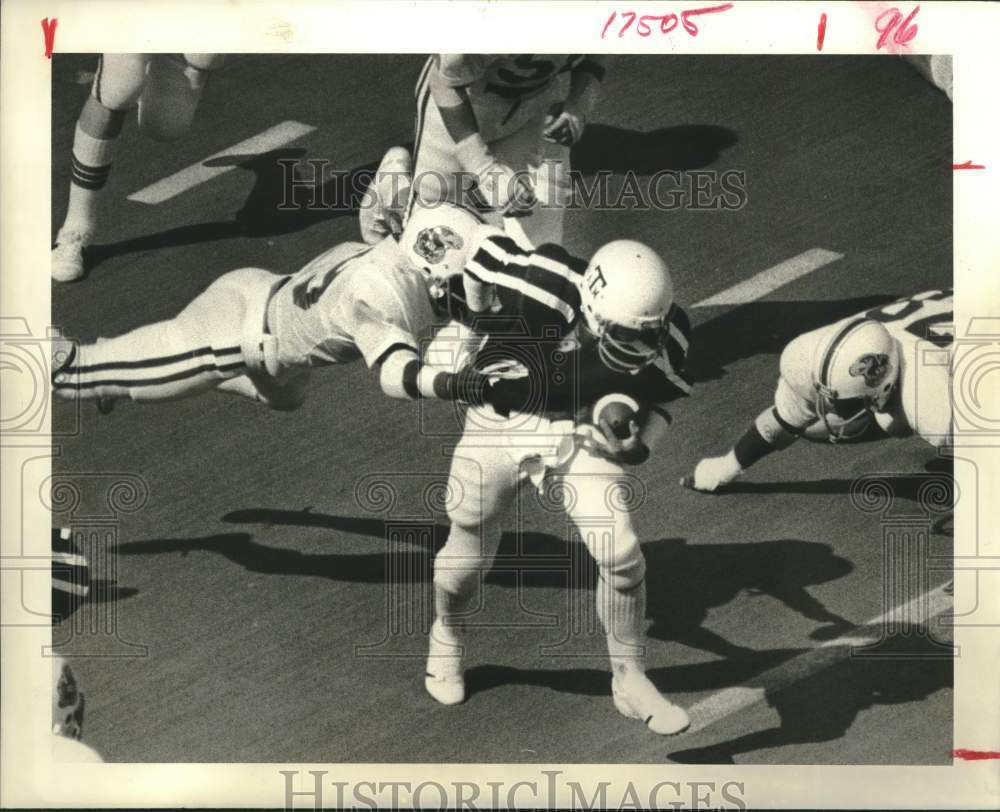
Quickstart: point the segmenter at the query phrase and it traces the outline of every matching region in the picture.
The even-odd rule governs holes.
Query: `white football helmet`
[[[84,711],[84,697],[79,688],[75,675],[66,660],[60,656],[54,656],[52,660],[52,733],[74,739],[81,739]]]
[[[603,364],[617,372],[637,373],[660,357],[665,344],[668,317],[673,305],[673,287],[670,273],[665,263],[653,249],[639,242],[628,240],[617,240],[604,245],[592,257],[581,283],[581,304],[586,328],[598,339],[598,352]]]
[[[817,416],[823,420],[832,442],[858,437],[867,429],[872,413],[884,410],[895,387],[899,372],[899,351],[896,342],[881,322],[858,317],[843,324],[832,331],[825,341],[819,342],[813,362],[813,383],[817,394],[815,405]]]
[[[462,274],[470,253],[476,232],[485,222],[475,211],[450,203],[442,202],[429,204],[418,201],[410,214],[400,237],[400,245],[410,264],[427,275],[432,290],[442,291],[450,277]]]

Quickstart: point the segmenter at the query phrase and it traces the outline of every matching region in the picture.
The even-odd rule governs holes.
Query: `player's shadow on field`
[[[249,533],[238,532],[186,539],[158,539],[123,543],[117,550],[124,555],[207,552],[219,554],[250,571],[270,575],[324,577],[335,581],[384,585],[390,583],[431,583],[434,553],[444,544],[448,530],[445,524],[431,526],[429,537],[401,543],[374,553],[302,553],[297,550],[265,545],[255,541]],[[523,534],[520,539],[509,533],[502,538],[497,557],[502,563],[487,574],[485,583],[508,587],[567,587],[567,574],[553,568],[552,559],[568,560],[568,543],[553,536],[536,533]],[[234,511],[224,517],[224,521],[240,524],[286,525],[320,528],[386,540],[388,530],[386,522],[372,518],[341,517],[302,511],[262,510]],[[331,545],[344,544],[344,539],[330,538]],[[526,549],[531,551],[527,556],[520,552]]]
[[[850,562],[834,553],[830,545],[789,539],[751,543],[691,545],[682,539],[664,539],[643,544],[647,565],[647,616],[650,620],[648,637],[677,643],[715,655],[713,660],[682,665],[650,668],[648,674],[660,690],[668,694],[698,692],[745,684],[756,676],[809,649],[803,648],[754,649],[729,640],[704,625],[710,610],[724,606],[738,599],[772,598],[800,616],[819,624],[808,636],[817,641],[831,640],[855,628],[849,620],[835,613],[808,592],[807,587],[843,578],[854,569]],[[608,694],[610,673],[597,668],[525,669],[485,664],[470,668],[466,676],[470,694],[510,684],[527,684],[563,692],[597,695]],[[783,617],[772,617],[770,623],[783,623]]]
[[[692,124],[669,127],[645,132],[596,123],[587,127],[581,140],[573,149],[571,155],[571,166],[586,177],[602,170],[617,173],[633,172],[638,175],[650,175],[660,171],[676,170],[681,171],[707,167],[714,163],[725,149],[732,147],[738,142],[737,133],[722,126]]]
[[[87,263],[89,270],[108,259],[133,253],[230,239],[270,237],[293,233],[336,218],[356,215],[363,195],[377,167],[377,162],[342,170],[334,164],[323,161],[313,164],[305,160],[305,148],[283,148],[256,155],[230,155],[205,161],[204,165],[210,167],[233,167],[251,174],[254,180],[253,186],[240,208],[227,218],[185,225],[112,243],[96,244],[87,249]]]
[[[809,592],[807,587],[844,578],[854,569],[852,563],[835,553],[830,545],[791,539],[731,544],[692,545],[681,539],[668,539],[643,545],[647,563],[647,614],[651,618],[650,637],[677,642],[728,659],[755,658],[758,651],[727,639],[703,625],[710,609],[727,605],[739,597],[752,600],[769,597],[780,602],[787,609],[820,625],[811,631],[810,637],[815,640],[830,639],[853,627],[851,622],[829,609]]]
[[[825,641],[851,628],[851,622],[828,609],[807,591],[809,586],[845,577],[852,569],[850,562],[834,554],[829,545],[793,540],[691,546],[681,539],[663,539],[642,545],[647,561],[647,611],[650,637],[682,644],[717,656],[716,662],[655,670],[653,676],[664,690],[691,691],[732,684],[796,652],[783,650],[759,651],[727,639],[703,625],[710,610],[737,600],[769,596],[800,616],[819,624],[809,636]],[[447,526],[436,523],[429,533],[411,543],[394,544],[376,553],[331,552],[315,554],[261,544],[244,531],[190,539],[157,539],[120,544],[122,555],[209,552],[219,554],[250,571],[270,575],[325,577],[335,581],[384,585],[391,582],[430,583],[433,571],[433,556],[447,537]],[[568,542],[550,534],[504,534],[496,567],[486,576],[486,583],[514,589],[548,588],[585,590],[592,595],[597,573],[593,567],[579,567],[572,557]],[[222,520],[236,524],[310,527],[386,540],[389,528],[381,519],[333,516],[305,511],[253,509],[228,513]],[[563,685],[574,692],[604,691],[605,673],[596,669],[589,675],[584,668],[570,680],[561,671],[505,669],[485,665],[471,677],[485,688],[511,681]],[[344,539],[330,538],[330,544],[343,544]]]
[[[864,481],[864,474],[855,479],[841,478],[826,478],[815,480],[800,480],[759,482],[739,480],[718,490],[719,494],[776,494],[821,495],[850,494],[856,482]],[[943,503],[953,502],[954,484],[951,469],[930,472],[927,476],[922,474],[900,475],[873,473],[871,477],[887,484],[894,500],[904,500],[920,506],[922,499],[921,489],[932,483],[948,483],[948,493],[941,497]]]
[[[844,655],[833,665],[792,682],[778,678],[761,680],[767,704],[777,712],[779,721],[771,726],[712,744],[673,751],[667,757],[673,762],[698,764],[735,764],[740,755],[773,748],[831,742],[843,738],[860,714],[877,706],[922,702],[934,694],[953,685],[953,658],[950,650],[926,636],[926,630],[903,626],[896,634],[881,639],[876,656]],[[930,745],[939,744],[937,763],[950,764],[952,745],[950,713],[937,724],[930,720]],[[898,763],[907,758],[905,744],[901,753],[869,751],[870,759],[879,763]],[[714,738],[710,727],[704,734],[696,734],[701,740]],[[881,629],[864,629],[878,638]]]

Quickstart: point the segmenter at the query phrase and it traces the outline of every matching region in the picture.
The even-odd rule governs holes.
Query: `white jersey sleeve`
[[[365,363],[370,367],[378,363],[395,347],[409,348],[419,355],[422,339],[427,338],[434,318],[429,296],[425,284],[416,272],[392,269],[365,287],[362,293],[356,297],[346,325]]]
[[[420,273],[406,266],[394,239],[386,238],[375,246],[352,243],[350,248],[340,246],[315,260],[293,276],[276,294],[271,311],[275,322],[269,326],[277,339],[281,363],[289,366],[337,364],[362,359],[370,366],[378,363],[387,350],[397,344],[419,349],[421,337],[429,333],[434,320],[434,314],[425,282]]]
[[[811,364],[816,348],[830,327],[825,327],[805,333],[792,340],[782,352],[779,364],[780,374],[775,394],[775,411],[780,424],[796,435],[817,421],[815,389],[812,384]]]

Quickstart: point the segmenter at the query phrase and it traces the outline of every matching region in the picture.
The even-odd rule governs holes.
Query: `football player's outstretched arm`
[[[498,393],[488,377],[467,364],[456,372],[422,362],[413,346],[401,345],[391,346],[377,364],[380,386],[385,394],[393,398],[409,400],[429,398],[479,404],[490,403],[502,408],[502,404],[497,404]]]
[[[788,385],[784,378],[780,378],[775,396],[775,403],[762,411],[735,443],[728,453],[719,457],[706,457],[698,463],[692,475],[685,476],[681,481],[682,485],[695,490],[711,492],[724,485],[731,483],[758,461],[773,452],[787,448],[817,419],[809,404]]]

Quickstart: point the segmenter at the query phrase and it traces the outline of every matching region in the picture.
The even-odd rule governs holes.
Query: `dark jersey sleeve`
[[[672,308],[668,318],[666,342],[663,354],[654,366],[675,389],[686,395],[690,395],[694,383],[685,371],[690,344],[691,326],[686,312],[679,306],[675,304]]]
[[[494,321],[490,328],[479,324],[481,331],[491,333],[512,332],[541,339],[565,335],[574,326],[579,315],[580,301],[579,281],[586,269],[586,262],[571,255],[561,247],[550,243],[532,251],[523,250],[513,239],[505,235],[496,235],[483,240],[466,267],[464,275],[476,282],[495,286],[500,308],[489,317]],[[509,329],[503,329],[504,323],[512,323]]]

